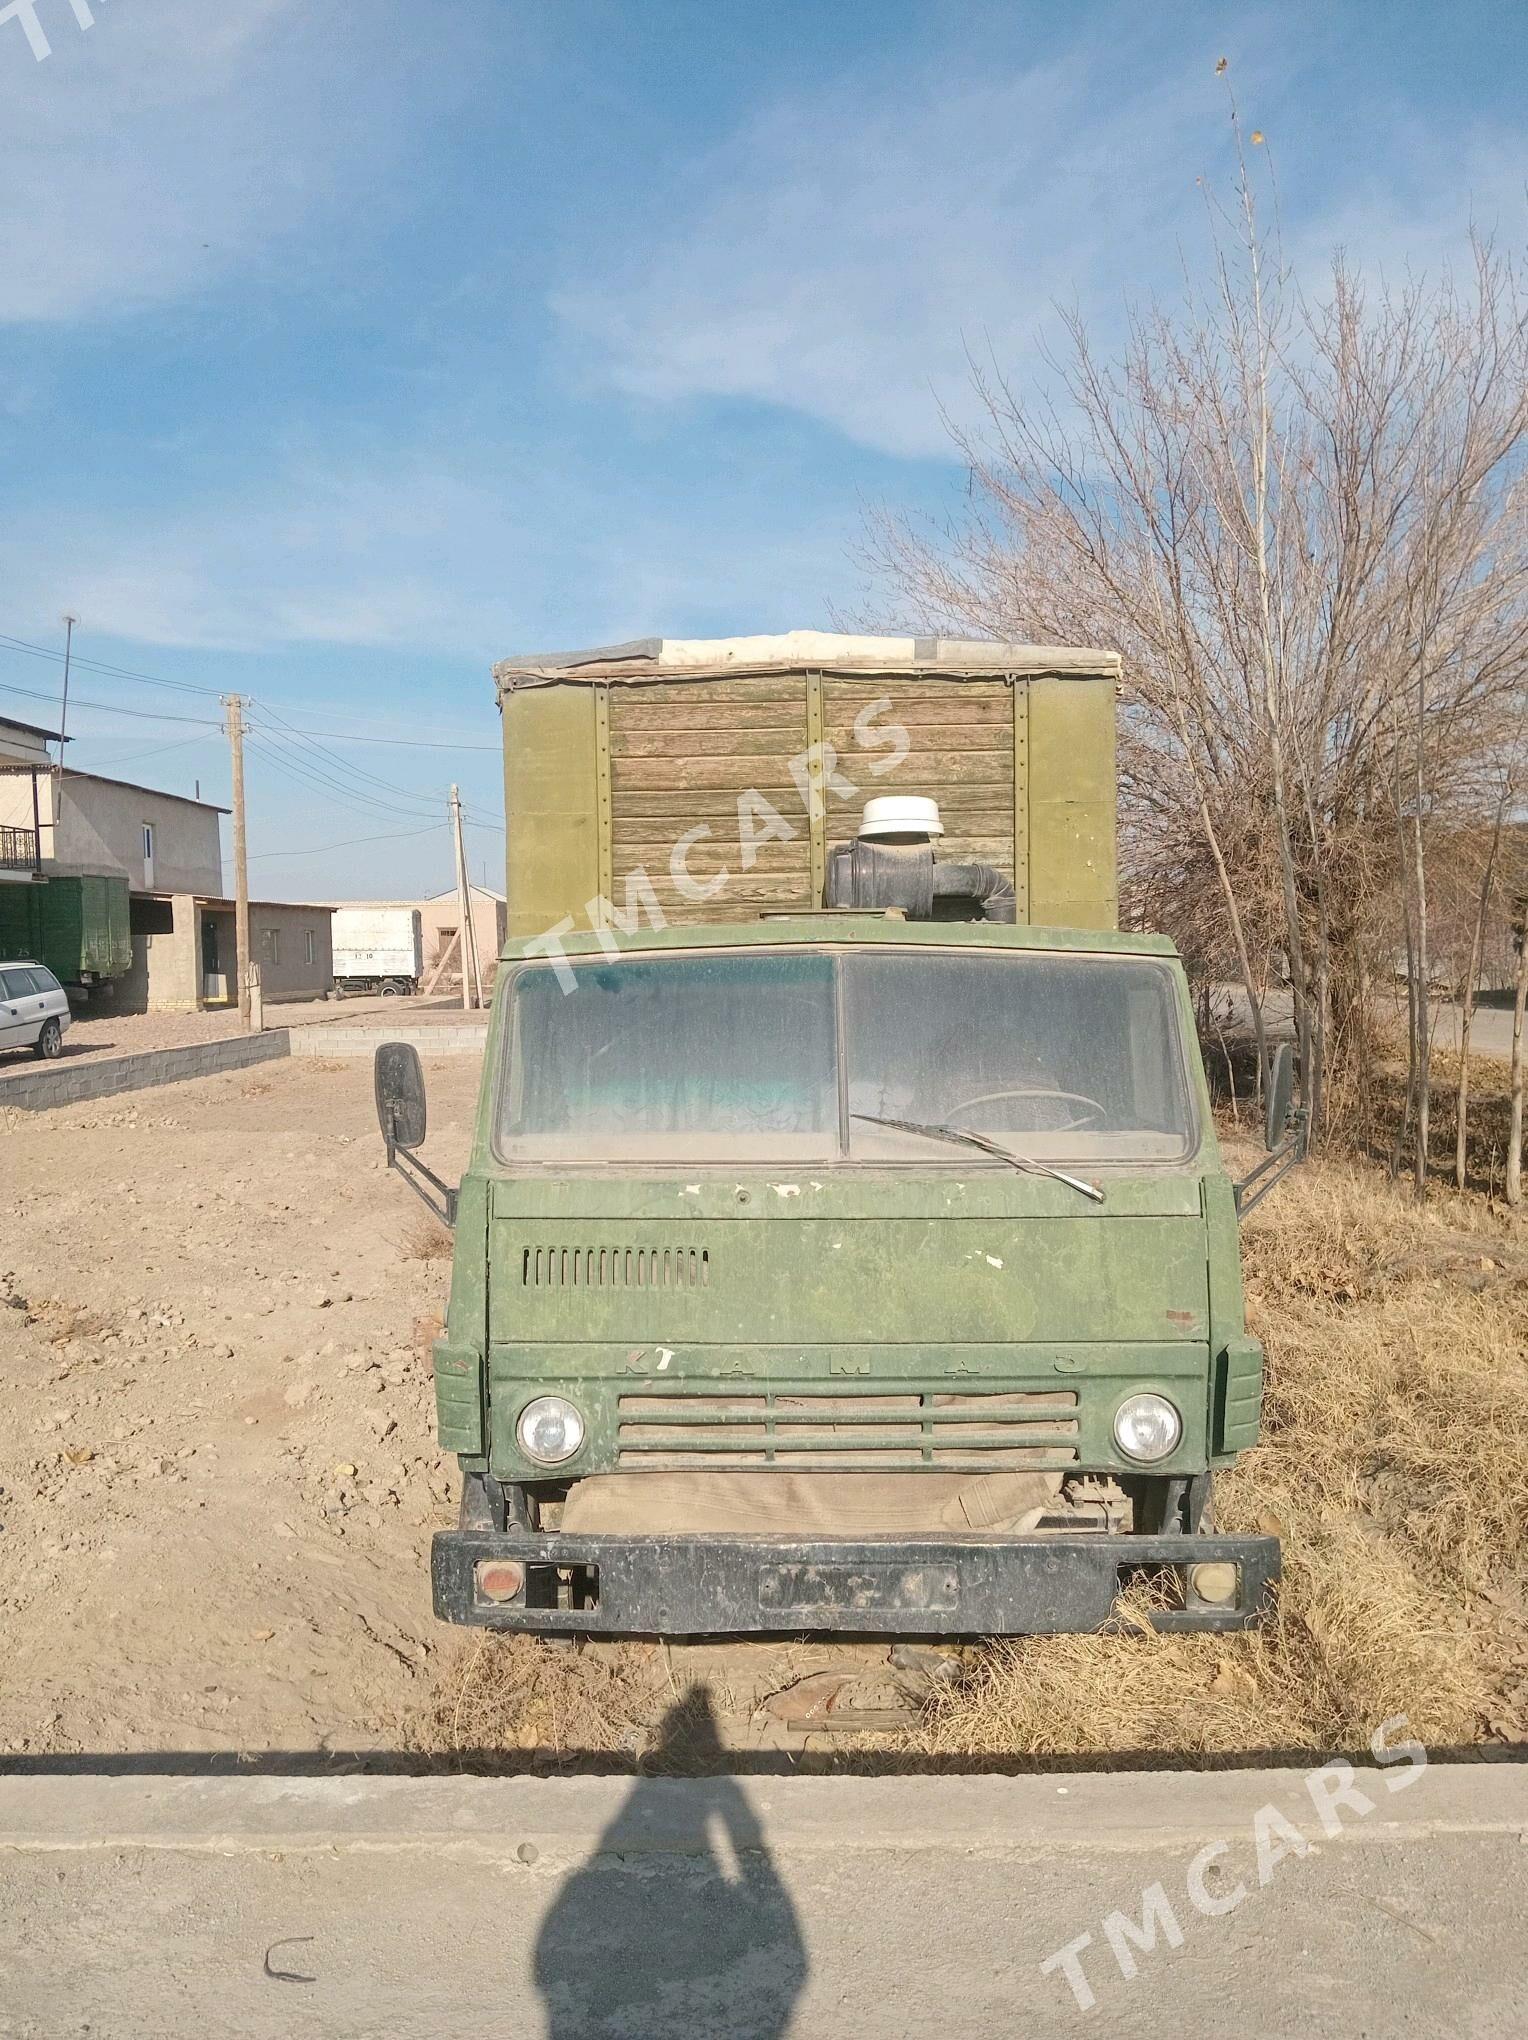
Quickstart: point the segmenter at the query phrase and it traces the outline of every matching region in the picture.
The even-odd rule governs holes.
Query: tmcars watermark
[[[662,904],[647,868],[639,864],[626,873],[623,905],[599,895],[585,903],[585,915],[605,957],[615,958],[618,948],[613,931],[635,936],[643,918],[657,931],[669,925]],[[860,787],[841,770],[841,757],[834,745],[819,740],[791,758],[787,768],[811,824],[825,819],[829,794],[842,801],[855,797]],[[747,789],[736,800],[737,862],[744,873],[753,869],[764,845],[793,842],[801,829],[758,789]],[[912,742],[904,725],[878,720],[894,705],[888,695],[862,707],[853,724],[853,735],[868,775],[879,778],[896,769],[908,757]],[[710,823],[702,822],[686,831],[672,846],[668,860],[669,878],[677,897],[695,906],[715,901],[731,882],[731,869],[726,864],[704,879],[691,872],[688,861],[692,848],[715,834]],[[576,971],[564,948],[565,939],[576,931],[575,919],[567,915],[554,926],[525,944],[526,955],[550,958],[564,995],[577,989]]]
[[[1117,1908],[1101,1921],[1101,1932],[1121,1981],[1132,1982],[1140,1973],[1140,1956],[1154,1953],[1160,1940],[1168,1949],[1182,1948],[1186,1936],[1165,1881],[1159,1879],[1141,1891],[1138,1915]],[[1308,1817],[1301,1806],[1299,1816],[1328,1839],[1336,1838],[1345,1824],[1370,1815],[1377,1802],[1359,1787],[1353,1765],[1336,1760],[1311,1770],[1303,1780],[1312,1811]],[[1246,1877],[1230,1883],[1221,1860],[1232,1852],[1231,1840],[1223,1837],[1207,1843],[1188,1863],[1182,1880],[1188,1905],[1204,1918],[1230,1915],[1252,1894]],[[1257,1889],[1267,1888],[1280,1862],[1309,1855],[1316,1845],[1277,1804],[1267,1803],[1252,1816],[1251,1831]],[[1373,1757],[1382,1770],[1386,1790],[1391,1794],[1413,1786],[1427,1766],[1426,1752],[1419,1742],[1389,1740],[1406,1726],[1405,1714],[1385,1719],[1370,1740]],[[1096,1971],[1091,1982],[1081,1959],[1096,1937],[1087,1930],[1039,1963],[1041,1975],[1062,1974],[1080,2010],[1091,2010],[1108,1979]]]
[[[95,25],[95,17],[89,0],[6,0],[6,4],[0,5],[0,26],[13,20],[20,24],[35,60],[41,64],[53,53],[39,11],[46,6],[54,17],[66,3],[82,32]]]

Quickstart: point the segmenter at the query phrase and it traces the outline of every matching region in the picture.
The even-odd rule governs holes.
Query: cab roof
[[[590,928],[557,938],[568,956],[599,955],[612,940],[621,954],[806,944],[954,948],[987,951],[1040,951],[1077,954],[1120,954],[1177,957],[1172,939],[1160,934],[1089,929],[1046,928],[978,922],[909,921],[861,910],[822,910],[814,913],[782,914],[749,922],[641,928],[633,936],[611,930],[603,939]],[[556,953],[544,935],[506,944],[505,960],[533,959]]]

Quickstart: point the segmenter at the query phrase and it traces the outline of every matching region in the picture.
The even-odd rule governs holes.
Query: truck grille
[[[528,1288],[557,1288],[696,1289],[710,1285],[710,1253],[704,1249],[685,1248],[643,1249],[639,1248],[559,1247],[546,1248],[526,1246],[522,1254],[522,1284]]]
[[[765,1466],[828,1469],[932,1466],[950,1470],[988,1471],[1069,1466],[1079,1459],[1076,1391],[834,1395],[755,1393],[717,1395],[679,1392],[628,1394],[618,1398],[618,1463],[626,1469],[730,1469]]]

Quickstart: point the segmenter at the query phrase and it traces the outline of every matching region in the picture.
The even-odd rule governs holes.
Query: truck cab
[[[434,1604],[447,1621],[548,1633],[922,1632],[946,1635],[1095,1630],[1110,1623],[1122,1587],[1144,1583],[1160,1627],[1233,1628],[1258,1619],[1279,1569],[1276,1539],[1218,1534],[1210,1506],[1212,1474],[1257,1440],[1263,1354],[1244,1326],[1235,1189],[1218,1148],[1183,966],[1166,937],[1021,920],[1035,889],[1013,789],[1014,826],[1004,864],[916,865],[911,905],[880,903],[887,859],[813,850],[806,899],[740,917],[555,924],[508,944],[497,978],[471,1162],[449,1205],[457,1236],[447,1323],[435,1355],[440,1440],[463,1468],[460,1525],[433,1541]],[[404,1050],[377,1085],[390,1157],[409,1160],[425,1129],[417,1064]]]

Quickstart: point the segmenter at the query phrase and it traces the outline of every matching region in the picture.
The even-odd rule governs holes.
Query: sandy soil
[[[0,1136],[0,1362],[8,1389],[0,1411],[0,1751],[352,1748],[387,1742],[444,1637],[428,1606],[429,1532],[451,1516],[455,1468],[434,1449],[428,1346],[445,1297],[449,1260],[417,1257],[433,1224],[381,1162],[367,1064],[299,1060],[39,1116]],[[461,1058],[431,1064],[431,1159],[447,1174],[461,1167],[468,1145],[477,1070]]]
[[[526,1638],[497,1643],[435,1623],[429,1600],[428,1538],[455,1517],[457,1468],[435,1448],[429,1350],[449,1282],[444,1237],[381,1162],[366,1062],[303,1058],[42,1115],[15,1115],[0,1136],[0,1446],[0,1755],[172,1751],[312,1752],[399,1749],[454,1756],[466,1746],[543,1752],[642,1749],[683,1687],[708,1686],[730,1747],[812,1750],[829,1711],[899,1710],[950,1662],[937,1650],[792,1643],[592,1644],[575,1656]],[[478,1075],[474,1060],[428,1058],[432,1163],[449,1177],[465,1162]]]

